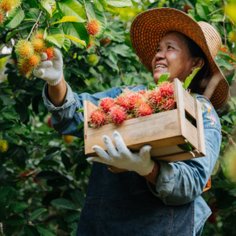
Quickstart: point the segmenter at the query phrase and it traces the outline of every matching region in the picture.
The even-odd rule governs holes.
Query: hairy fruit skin
[[[28,78],[31,74],[33,70],[33,66],[30,65],[27,59],[20,59],[18,62],[18,66],[19,72],[20,74],[27,77]]]
[[[37,64],[39,64],[41,59],[39,55],[38,54],[34,54],[28,59],[28,64],[29,62],[30,66],[35,67],[39,65]]]
[[[153,114],[153,111],[150,105],[144,102],[142,102],[142,103],[138,105],[135,109],[135,111],[136,117],[140,117],[149,115]]]
[[[93,19],[87,23],[86,27],[88,34],[93,36],[97,35],[100,31],[100,22],[98,20],[94,19]]]
[[[0,10],[0,25],[4,23],[5,19],[5,13],[1,8]]]
[[[112,122],[116,125],[120,125],[121,124],[126,120],[127,116],[127,115],[123,108],[119,106],[115,106],[113,107],[112,107],[109,113],[110,118]]]
[[[45,48],[45,44],[43,39],[37,38],[33,38],[32,37],[31,42],[35,51],[39,53],[43,51]]]
[[[9,12],[15,8],[19,6],[20,6],[21,2],[20,0],[0,0],[0,7],[3,11],[8,12]]]
[[[109,112],[111,108],[115,105],[115,102],[113,98],[108,98],[110,97],[102,99],[99,105],[102,109],[104,112]]]
[[[15,49],[16,47],[16,53],[19,57],[27,59],[28,58],[32,56],[34,52],[34,49],[31,43],[32,42],[30,42],[26,40],[19,40],[18,43],[17,42]]]
[[[103,126],[105,123],[106,125],[106,121],[107,121],[105,113],[101,110],[98,109],[98,110],[93,111],[90,116],[90,125],[91,127],[95,127],[95,128]]]
[[[47,60],[51,60],[54,56],[54,48],[52,47],[48,47],[50,48],[46,48],[44,51],[47,55]]]

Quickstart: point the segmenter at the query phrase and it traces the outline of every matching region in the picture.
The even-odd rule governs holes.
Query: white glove
[[[116,130],[113,134],[113,137],[115,145],[113,145],[112,140],[108,136],[104,135],[103,138],[104,143],[107,149],[107,152],[98,145],[93,145],[93,150],[97,153],[98,157],[91,157],[87,158],[87,162],[97,162],[116,167],[120,169],[124,169],[137,172],[139,175],[144,176],[150,174],[154,167],[154,162],[151,158],[150,154],[151,146],[147,145],[143,146],[138,153],[132,153],[127,147],[121,135]]]
[[[57,85],[62,79],[63,77],[63,61],[61,52],[57,49],[54,49],[54,55],[52,59],[53,60],[47,60],[47,55],[46,53],[42,53],[41,59],[42,61],[36,69],[35,68],[33,72],[34,76],[35,76],[44,80],[50,85],[53,86]]]

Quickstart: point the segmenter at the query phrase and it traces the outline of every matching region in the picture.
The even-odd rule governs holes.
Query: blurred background
[[[30,68],[20,61],[15,52],[15,46],[19,40],[29,40],[36,31],[42,32],[48,47],[57,47],[62,50],[64,57],[64,70],[66,79],[76,92],[92,92],[101,91],[114,86],[137,84],[148,84],[152,82],[152,76],[139,62],[131,47],[129,35],[130,25],[135,15],[144,10],[155,7],[172,7],[182,10],[197,20],[207,21],[215,26],[222,36],[223,45],[217,57],[217,61],[226,76],[231,88],[232,97],[226,107],[219,112],[221,120],[223,138],[220,157],[212,176],[212,188],[203,194],[213,212],[208,220],[203,232],[203,236],[231,236],[236,235],[236,135],[235,127],[236,119],[236,84],[235,79],[236,57],[236,1],[216,0],[171,1],[163,0],[158,1],[144,0],[95,0],[91,1],[79,0],[63,0],[59,1],[51,0],[0,0],[0,235],[36,235],[48,236],[59,235],[75,235],[76,229],[84,199],[91,167],[85,160],[83,139],[65,135],[60,136],[52,127],[50,115],[44,107],[41,95],[44,84],[42,80],[33,77]],[[83,126],[77,128],[83,132]]]

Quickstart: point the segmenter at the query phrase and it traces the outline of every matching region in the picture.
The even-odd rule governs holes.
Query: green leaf
[[[37,226],[37,229],[40,234],[40,236],[54,236],[56,235],[47,229],[40,226]]]
[[[6,26],[6,27],[11,28],[15,28],[19,25],[20,25],[23,20],[25,16],[24,12],[21,8],[17,8],[17,10],[16,10],[14,15],[7,25]]]
[[[39,216],[48,211],[46,210],[48,209],[42,208],[38,208],[40,209],[37,209],[31,213],[30,218],[28,218],[32,221],[36,219],[38,219]]]
[[[64,35],[62,34],[54,34],[52,35],[48,35],[46,38],[46,40],[52,43],[58,47],[61,48],[63,46],[64,42]]]
[[[200,69],[200,67],[198,67],[194,69],[192,73],[188,76],[187,77],[184,82],[183,84],[183,88],[186,89],[187,89],[195,76]]]
[[[71,40],[76,42],[85,47],[86,46],[86,42],[85,41],[71,35],[64,35],[64,37]]]
[[[28,204],[27,204],[23,202],[15,202],[11,204],[10,207],[11,210],[16,213],[20,213],[24,211],[24,210],[28,208]]]
[[[52,25],[57,24],[68,22],[80,22],[78,17],[76,16],[65,16],[60,20],[52,23]]]
[[[114,7],[129,7],[133,6],[132,1],[130,0],[107,0],[107,4]]]
[[[160,84],[164,82],[168,81],[170,74],[171,73],[165,73],[161,75],[159,79],[157,84],[159,85]]]
[[[120,55],[124,57],[130,57],[131,52],[130,47],[126,46],[128,45],[123,44],[119,44],[112,48],[113,53],[119,54]]]
[[[76,16],[80,22],[85,22],[86,20],[86,16],[85,11],[83,7],[78,1],[74,0],[66,0],[62,2],[59,2],[58,4],[60,9],[62,13],[66,16]]]
[[[56,4],[55,0],[44,0],[40,1],[41,4],[44,9],[49,13],[50,17],[52,17],[53,9],[55,8],[55,4]]]
[[[51,201],[51,203],[54,207],[62,209],[74,210],[78,210],[77,209],[76,205],[72,202],[66,199],[62,198],[57,198],[59,199],[55,199]]]
[[[89,40],[89,37],[85,27],[83,23],[72,23],[68,22],[68,23],[63,24],[63,30],[65,35],[69,35],[85,41],[87,44]],[[77,46],[78,46],[82,45],[74,42],[76,41],[71,41]]]

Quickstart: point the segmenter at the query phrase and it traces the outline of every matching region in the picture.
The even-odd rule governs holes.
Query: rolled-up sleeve
[[[201,95],[198,99],[202,104],[203,112],[204,132],[205,136],[206,156],[185,161],[173,162],[172,163],[160,162],[160,170],[155,186],[151,189],[154,194],[161,199],[165,204],[170,205],[179,205],[187,203],[194,200],[197,196],[201,195],[202,192],[212,172],[219,155],[220,148],[221,142],[221,128],[219,118],[211,104],[204,98]]]

